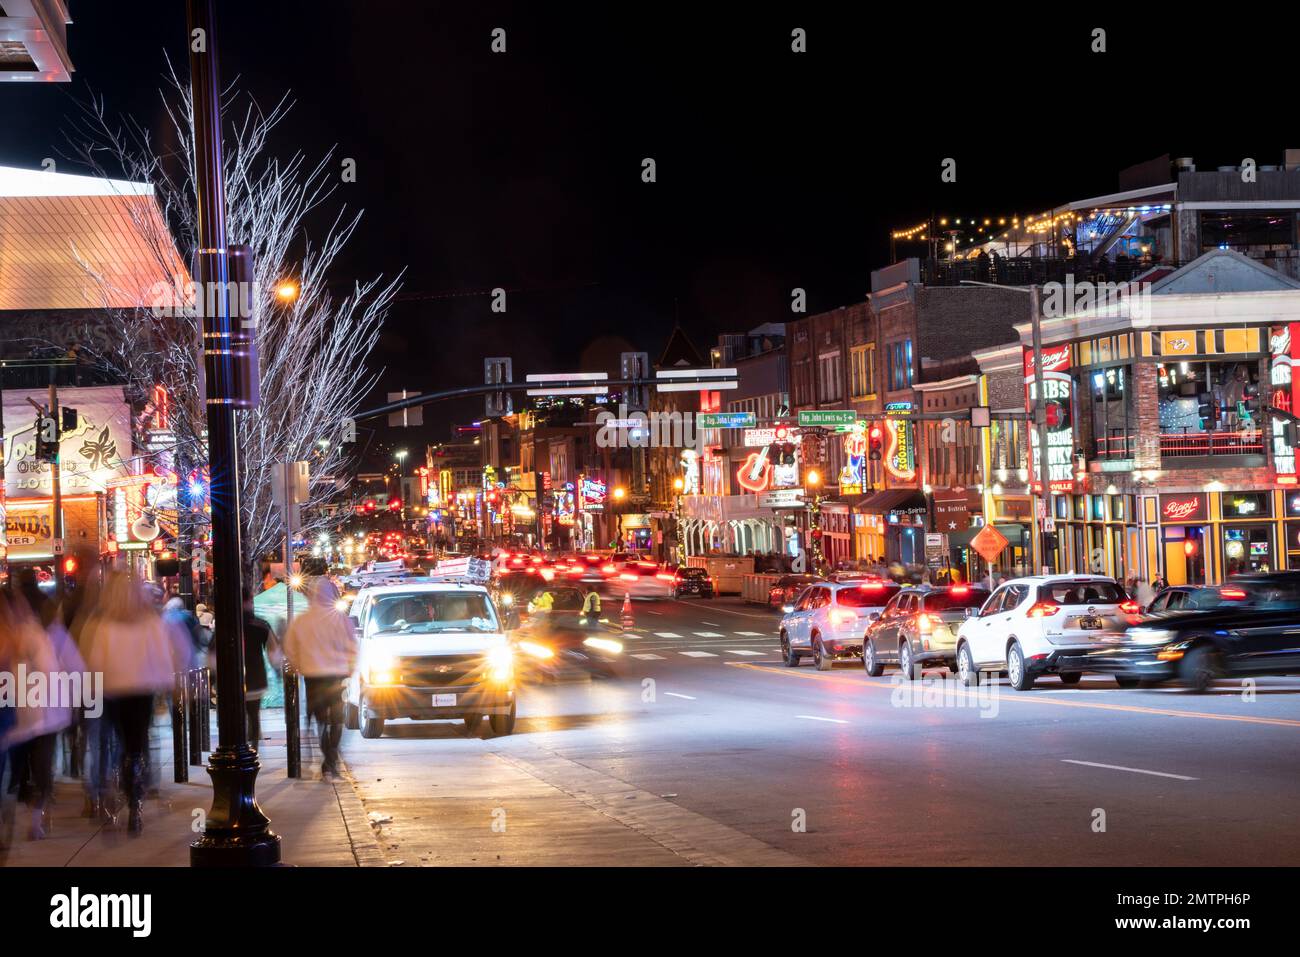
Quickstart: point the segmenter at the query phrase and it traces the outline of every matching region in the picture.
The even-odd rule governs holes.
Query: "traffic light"
[[[34,429],[36,436],[36,456],[38,460],[49,463],[57,460],[59,448],[58,431],[57,424],[54,417],[42,415],[36,419]]]
[[[484,359],[485,373],[485,385],[498,385],[512,382],[512,359],[508,357],[490,357]],[[510,415],[513,411],[512,396],[508,391],[497,393],[487,393],[486,398],[485,418],[490,418]]]
[[[1249,419],[1253,422],[1258,420],[1261,408],[1260,395],[1258,384],[1249,383],[1244,387],[1242,399],[1239,404],[1239,413],[1240,417]]]
[[[1060,404],[1055,402],[1048,402],[1044,408],[1046,425],[1050,428],[1054,428],[1062,425],[1062,408]]]
[[[1200,393],[1198,397],[1198,416],[1203,430],[1211,431],[1218,427],[1220,412],[1219,408],[1212,393]]]
[[[883,456],[884,442],[883,429],[879,424],[870,426],[868,434],[868,439],[869,453],[868,457],[870,461],[880,461]]]
[[[78,568],[78,560],[74,557],[70,556],[63,559],[63,571],[65,575],[74,575]]]
[[[650,368],[648,352],[622,352],[620,358],[620,370],[622,379],[645,379],[650,377]],[[623,397],[628,411],[644,411],[648,410],[649,394],[648,386],[624,386]]]

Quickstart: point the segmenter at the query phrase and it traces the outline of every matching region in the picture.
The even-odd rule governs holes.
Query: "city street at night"
[[[135,946],[356,950],[677,947],[679,910],[725,922],[731,950],[809,947],[825,916],[950,939],[1211,940],[1222,949],[1291,927],[1288,888],[1300,855],[1300,153],[1284,107],[1296,82],[1263,20],[1166,9],[1043,11],[521,3],[516,0],[0,0],[0,933]]]

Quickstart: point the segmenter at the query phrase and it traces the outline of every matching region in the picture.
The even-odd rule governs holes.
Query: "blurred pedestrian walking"
[[[149,730],[156,694],[172,690],[175,672],[190,668],[192,650],[176,638],[138,586],[125,573],[113,572],[108,576],[99,605],[87,622],[84,653],[88,670],[103,673],[106,718],[120,738],[122,749],[122,779],[129,806],[128,831],[141,832]]]
[[[260,750],[261,727],[260,714],[262,700],[266,693],[268,684],[265,654],[273,652],[275,645],[274,635],[269,625],[255,614],[253,592],[246,586],[243,591],[243,606],[244,616],[243,631],[245,666],[245,702],[247,735],[249,743],[254,749]]]
[[[327,578],[318,578],[312,583],[308,610],[293,620],[285,637],[284,654],[296,671],[305,677],[308,710],[316,719],[320,732],[320,744],[323,756],[322,776],[338,774],[339,745],[343,728],[343,685],[354,669],[357,658],[357,643],[350,620],[336,607],[339,595],[336,586]]]

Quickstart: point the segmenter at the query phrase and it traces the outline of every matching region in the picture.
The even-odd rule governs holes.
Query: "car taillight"
[[[1050,617],[1059,612],[1061,606],[1051,601],[1038,601],[1028,609],[1027,613],[1030,618],[1037,618]]]
[[[918,631],[922,634],[931,634],[934,628],[942,624],[942,619],[937,615],[926,613],[922,613],[917,616]]]
[[[601,567],[601,572],[608,575],[613,573],[617,570],[613,564],[606,564]]]
[[[950,587],[950,594],[959,596],[968,594],[970,590],[970,587],[966,585],[955,585]]]
[[[623,572],[619,576],[620,579],[628,581],[636,581],[638,578],[638,576],[632,573]]]
[[[1125,614],[1135,614],[1140,611],[1140,607],[1137,602],[1131,599],[1127,599],[1119,604],[1118,609]]]
[[[1220,589],[1220,596],[1225,599],[1232,600],[1242,600],[1246,598],[1246,592],[1242,589],[1225,587]]]
[[[842,609],[836,609],[831,612],[829,616],[832,624],[837,627],[856,622],[857,616],[855,612]]]

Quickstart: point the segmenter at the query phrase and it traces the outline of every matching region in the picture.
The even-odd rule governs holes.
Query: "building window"
[[[795,404],[803,406],[812,404],[811,378],[812,372],[811,360],[806,358],[798,360],[795,364],[794,372]]]
[[[819,402],[837,401],[841,396],[841,359],[839,351],[819,355]]]
[[[910,387],[913,382],[913,372],[912,365],[913,349],[911,339],[893,343],[889,347],[887,371],[890,391],[896,391]]]
[[[1259,410],[1259,363],[1252,362],[1165,361],[1157,366],[1159,405],[1160,448],[1163,456],[1200,456],[1216,454],[1263,454],[1263,444]]]
[[[1098,457],[1128,459],[1134,455],[1134,424],[1131,409],[1131,371],[1129,367],[1119,366],[1084,372],[1085,384],[1089,387],[1092,407],[1092,422]]]
[[[875,395],[875,343],[857,347],[851,351],[850,362],[850,393],[854,398],[870,397]]]

